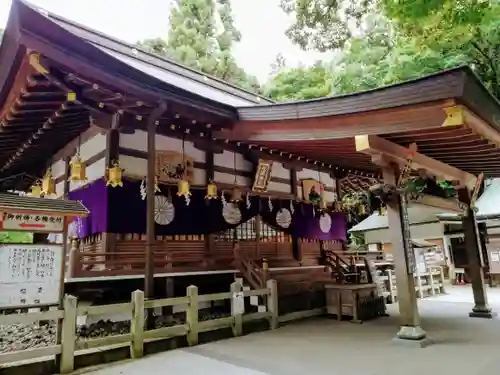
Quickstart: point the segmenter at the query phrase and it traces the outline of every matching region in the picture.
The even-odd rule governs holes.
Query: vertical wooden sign
[[[273,161],[265,160],[259,160],[252,188],[253,192],[267,192],[268,184],[270,180],[271,176]]]

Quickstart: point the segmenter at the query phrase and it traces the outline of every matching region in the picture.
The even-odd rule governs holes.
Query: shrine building
[[[427,190],[414,199],[418,204],[458,215],[463,225],[465,249],[476,304],[470,316],[492,317],[484,289],[483,273],[473,205],[484,178],[500,177],[500,106],[469,67],[460,67],[387,87],[342,96],[279,104],[42,10],[20,0],[14,0],[0,51],[0,187],[2,191],[41,192],[47,198],[63,197],[81,201],[90,212],[89,217],[75,220],[70,236],[75,238],[67,248],[66,287],[75,291],[80,283],[95,281],[145,280],[145,296],[175,295],[177,286],[196,283],[202,292],[220,286],[224,292],[236,276],[249,288],[259,288],[270,278],[277,279],[281,308],[287,311],[324,306],[323,283],[351,284],[351,265],[344,254],[348,228],[382,207],[387,212],[401,317],[400,339],[425,340],[426,332],[420,327],[412,270],[411,239],[404,207],[416,202],[393,198],[401,177],[419,176],[427,182]],[[445,181],[452,186],[452,195],[445,194],[435,181]],[[366,191],[350,204],[341,198]],[[384,189],[370,189],[383,183]]]

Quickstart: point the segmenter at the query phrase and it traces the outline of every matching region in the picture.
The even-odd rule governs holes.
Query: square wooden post
[[[231,285],[230,290],[233,296],[231,300],[231,314],[234,318],[234,322],[232,328],[233,334],[236,338],[236,336],[241,336],[243,332],[243,314],[236,309],[235,302],[235,294],[242,292],[242,285],[238,282],[233,282]]]
[[[186,322],[189,327],[189,330],[187,336],[187,341],[189,346],[198,345],[198,315],[199,311],[198,296],[198,287],[192,285],[187,288],[187,295],[189,298],[189,305],[186,311]]]
[[[474,306],[472,310],[469,314],[470,317],[493,318],[496,314],[492,312],[490,307],[488,305],[487,294],[485,288],[483,271],[480,253],[481,249],[478,232],[477,224],[475,218],[475,214],[473,210],[469,208],[467,211],[467,215],[463,217],[462,221],[463,225],[465,245],[469,269],[469,275],[471,279],[474,302]]]
[[[395,200],[387,203],[387,214],[388,218],[390,235],[393,247],[395,267],[396,284],[398,296],[398,301],[400,316],[400,329],[397,335],[396,339],[418,344],[423,347],[430,343],[426,339],[426,333],[420,326],[420,319],[419,315],[413,274],[409,270],[407,256],[405,249],[405,239],[402,212],[401,198]],[[388,166],[383,168],[384,183],[395,186],[396,184],[396,168],[392,168]]]
[[[130,331],[132,338],[130,345],[130,354],[132,359],[134,359],[142,357],[144,352],[144,324],[145,320],[144,301],[144,295],[143,291],[137,290],[132,293],[132,304],[133,306],[131,322]]]
[[[75,347],[76,331],[77,309],[77,298],[70,295],[65,295],[63,304],[64,308],[64,313],[62,321],[61,340],[60,372],[62,374],[67,374],[74,371],[74,359]]]

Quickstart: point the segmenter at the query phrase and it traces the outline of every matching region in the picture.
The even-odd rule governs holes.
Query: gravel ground
[[[46,324],[35,323],[28,325],[14,324],[16,325],[0,325],[0,353],[16,351],[51,345],[55,344],[56,332],[56,326],[54,322]],[[81,326],[76,330],[77,339],[90,339],[128,333],[130,330],[130,321],[113,322],[109,320],[105,321],[102,320],[87,326]],[[157,328],[183,324],[185,320],[185,314],[182,313],[171,316],[160,316],[156,317],[155,325]],[[221,318],[230,315],[222,311],[212,312],[200,310],[199,319],[202,321]]]

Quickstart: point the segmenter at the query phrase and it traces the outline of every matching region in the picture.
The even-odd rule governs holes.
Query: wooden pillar
[[[116,113],[111,116],[110,123],[110,128],[106,135],[106,144],[105,163],[107,168],[112,167],[114,163],[119,161],[119,142],[120,134],[118,128],[120,121],[120,115]],[[104,253],[114,252],[116,247],[116,233],[109,233],[106,227],[106,232],[102,233],[102,242]],[[114,260],[114,257],[110,258]]]
[[[290,176],[291,194],[292,194],[294,198],[298,198],[298,185],[297,170],[295,167],[291,167],[290,170]],[[296,260],[300,262],[302,261],[302,253],[301,242],[299,238],[295,236],[292,236],[292,249],[293,255]]]
[[[398,294],[398,301],[400,316],[400,328],[396,338],[418,344],[423,347],[427,345],[426,333],[420,326],[420,320],[417,303],[413,273],[408,266],[408,260],[406,250],[403,217],[402,213],[401,198],[395,200],[387,203],[387,212],[390,236],[393,248],[395,267],[396,283]],[[387,165],[383,170],[384,183],[395,186],[397,169]]]
[[[468,263],[469,276],[471,279],[474,302],[474,306],[472,310],[469,314],[470,317],[491,318],[497,315],[492,312],[488,305],[487,295],[485,290],[482,259],[481,252],[482,251],[478,229],[474,211],[470,207],[470,194],[466,188],[459,190],[459,200],[467,204],[468,208],[466,214],[462,219],[466,252]]]
[[[147,200],[146,205],[147,209],[146,220],[146,254],[145,277],[145,284],[144,286],[145,298],[150,299],[154,297],[154,244],[156,239],[154,214],[155,178],[155,169],[156,151],[155,146],[156,126],[156,120],[166,111],[166,104],[162,102],[149,116],[147,122],[147,146],[148,152],[146,186]],[[152,309],[149,309],[148,322],[149,328],[154,323],[152,320]]]
[[[207,138],[208,142],[205,152],[206,171],[205,172],[205,184],[207,185],[214,181],[215,166],[214,157],[214,144],[212,138],[211,131]],[[205,235],[204,239],[205,243],[205,247],[206,255],[210,261],[208,262],[209,266],[214,255],[215,245],[214,238],[214,234],[210,233],[210,234]]]

